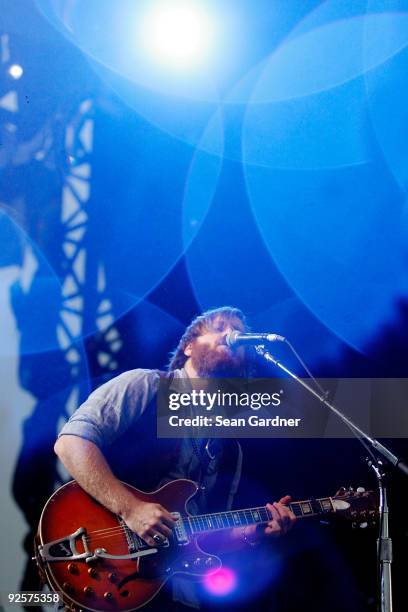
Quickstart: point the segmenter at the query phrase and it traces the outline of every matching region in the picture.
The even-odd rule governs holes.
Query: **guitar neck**
[[[224,512],[207,514],[192,516],[186,519],[193,534],[203,533],[230,528],[267,523],[273,518],[270,512],[266,506]],[[334,512],[335,511],[332,500],[329,496],[325,498],[313,499],[293,502],[287,506],[297,518],[312,517]]]

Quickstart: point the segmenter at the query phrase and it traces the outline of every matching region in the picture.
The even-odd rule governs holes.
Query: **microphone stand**
[[[380,612],[392,612],[392,589],[391,574],[392,552],[392,542],[389,536],[389,510],[387,500],[387,493],[383,463],[373,455],[373,460],[368,460],[369,465],[376,474],[380,494],[379,499],[380,532],[377,542],[377,554],[380,595]],[[319,393],[285,366],[266,349],[264,345],[257,345],[254,350],[267,361],[273,364],[292,378],[341,419],[366,448],[365,441],[376,451],[382,455],[392,466],[401,470],[404,474],[408,476],[408,465],[395,455],[385,446],[375,439],[371,437],[338,409],[328,401],[325,393]]]
[[[389,514],[387,498],[387,491],[385,483],[385,475],[381,461],[377,461],[377,465],[370,461],[368,463],[375,473],[378,481],[380,497],[379,498],[379,508],[380,524],[379,537],[377,541],[378,575],[379,582],[380,608],[381,612],[392,612],[392,579],[391,574],[392,552],[392,541],[389,535],[389,526],[388,522]]]

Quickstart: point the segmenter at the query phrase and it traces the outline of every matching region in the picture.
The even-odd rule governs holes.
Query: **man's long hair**
[[[245,332],[249,330],[245,316],[241,310],[236,307],[225,306],[207,311],[196,317],[187,328],[180,340],[178,345],[175,350],[171,353],[170,360],[168,366],[168,370],[175,370],[183,367],[188,358],[184,353],[185,348],[196,338],[206,331],[211,325],[217,317],[221,316],[225,320],[230,321],[238,318],[243,324]]]

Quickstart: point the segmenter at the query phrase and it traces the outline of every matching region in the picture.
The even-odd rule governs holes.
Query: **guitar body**
[[[109,610],[125,612],[139,608],[151,600],[174,573],[182,573],[198,577],[221,566],[220,559],[201,550],[193,535],[184,533],[180,537],[172,536],[166,544],[155,549],[149,547],[126,527],[119,517],[110,512],[86,493],[76,482],[72,481],[58,489],[48,501],[42,513],[35,544],[37,563],[44,578],[53,590],[61,592],[66,605],[76,610],[105,611]],[[146,493],[126,485],[135,497],[144,501],[159,503],[171,512],[187,518],[186,503],[197,492],[197,485],[189,480],[181,479],[169,483],[153,493]]]
[[[137,499],[160,504],[173,514],[176,522],[170,538],[159,546],[151,547],[127,527],[120,517],[113,514],[92,498],[73,480],[56,491],[47,502],[42,514],[35,542],[35,556],[42,578],[55,591],[61,593],[68,610],[100,612],[110,611],[129,612],[142,607],[153,598],[172,575],[182,573],[198,578],[221,567],[220,559],[201,550],[197,543],[197,537],[213,531],[264,524],[273,519],[266,506],[193,516],[187,515],[186,504],[197,491],[197,484],[190,480],[180,479],[170,482],[154,492],[146,493],[125,485]],[[376,523],[376,495],[363,489],[342,489],[333,497],[292,502],[289,506],[297,518],[334,514],[340,514],[351,519],[353,525],[367,525]]]

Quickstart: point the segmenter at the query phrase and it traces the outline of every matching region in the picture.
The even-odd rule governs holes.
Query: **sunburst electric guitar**
[[[215,531],[268,522],[272,518],[266,506],[202,515],[189,515],[185,506],[198,489],[195,482],[185,479],[180,479],[168,483],[157,491],[146,493],[126,485],[138,500],[158,503],[170,511],[176,520],[173,535],[160,546],[152,547],[128,528],[121,518],[107,510],[90,496],[74,481],[65,484],[52,495],[43,510],[35,542],[35,558],[42,577],[52,590],[60,592],[66,606],[73,610],[108,611],[126,612],[140,608],[152,599],[173,574],[180,573],[199,578],[222,567],[220,558],[201,549],[198,542],[199,536]],[[371,492],[344,491],[341,495],[290,503],[289,507],[298,518],[341,513],[356,523],[371,522],[375,514],[375,495]]]

